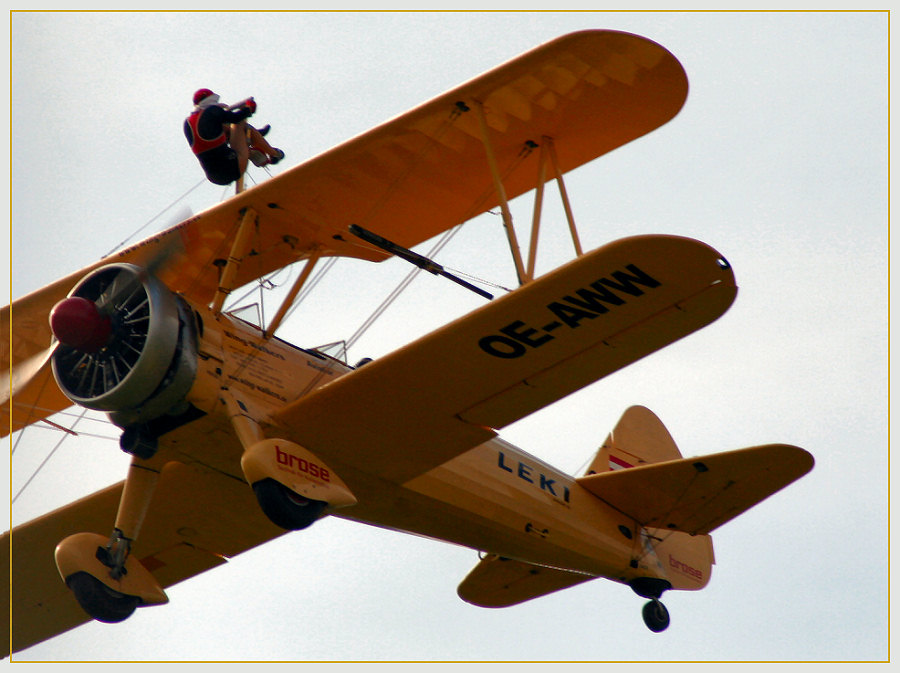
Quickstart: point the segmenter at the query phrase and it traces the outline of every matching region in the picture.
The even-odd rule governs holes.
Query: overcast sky
[[[665,594],[673,625],[663,634],[650,634],[639,617],[643,601],[624,586],[600,579],[505,611],[476,608],[457,599],[456,586],[479,560],[473,550],[331,519],[262,547],[168,591],[170,604],[142,610],[120,626],[89,624],[22,653],[17,659],[76,660],[196,659],[259,660],[882,660],[888,657],[888,17],[886,13],[461,13],[197,14],[16,13],[12,16],[11,245],[13,299],[93,262],[122,242],[140,239],[227,197],[227,191],[206,183],[180,132],[194,89],[209,86],[230,103],[253,94],[259,105],[257,119],[273,124],[270,140],[288,154],[283,166],[291,167],[553,37],[584,28],[610,28],[642,34],[671,50],[685,67],[692,88],[683,111],[668,125],[566,176],[585,248],[634,234],[663,233],[695,237],[715,247],[732,263],[740,290],[733,308],[715,324],[505,430],[503,437],[564,471],[578,473],[629,405],[646,404],[664,421],[687,457],[776,441],[800,445],[815,455],[814,472],[714,534],[717,563],[707,590]],[[408,270],[403,264],[339,263],[279,334],[303,347],[349,338]],[[83,437],[63,444],[17,499],[12,516],[18,523],[123,478],[128,459],[119,451],[110,425],[82,422]],[[425,273],[351,349],[350,360],[380,355],[479,305],[478,298]],[[437,261],[510,288],[514,275],[498,218],[488,215],[464,227]],[[34,428],[14,437],[12,490],[17,493],[59,441],[58,433]],[[538,260],[544,273],[572,256],[558,216]],[[531,218],[527,199],[513,213],[524,230]]]

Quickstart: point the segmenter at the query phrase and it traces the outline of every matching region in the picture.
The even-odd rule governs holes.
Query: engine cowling
[[[190,308],[158,279],[135,265],[115,262],[88,274],[50,313],[51,328],[60,342],[52,357],[53,372],[60,389],[72,402],[86,408],[109,412],[111,420],[122,428],[144,423],[166,414],[177,415],[188,408],[185,398],[193,383],[197,370],[197,352],[195,326]]]

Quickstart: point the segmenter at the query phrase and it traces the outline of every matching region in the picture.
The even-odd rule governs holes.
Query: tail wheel
[[[115,623],[120,622],[130,617],[138,606],[140,601],[139,597],[121,593],[110,588],[91,575],[85,572],[77,572],[67,577],[66,582],[82,609],[95,620],[107,623]]]
[[[300,530],[309,526],[319,518],[327,503],[302,497],[273,479],[265,479],[254,484],[253,489],[263,513],[276,525],[287,530]]]
[[[670,618],[667,608],[659,600],[655,598],[643,606],[642,613],[643,619],[647,627],[652,631],[656,633],[664,631],[670,625]]]

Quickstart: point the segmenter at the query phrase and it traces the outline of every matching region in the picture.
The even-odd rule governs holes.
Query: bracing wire
[[[466,272],[462,270],[449,267],[445,267],[447,271],[452,272],[453,274],[477,283],[507,292],[512,292],[512,289],[498,283]]]
[[[396,176],[384,193],[372,204],[367,215],[362,218],[360,222],[365,222],[383,207],[402,182],[412,174],[417,166],[437,144],[439,139],[446,133],[462,112],[457,106],[429,138],[428,142],[418,151],[416,157],[400,175]],[[362,324],[346,342],[347,351],[357,341],[415,279],[421,269],[413,269]],[[458,231],[462,225],[479,211],[479,205],[485,202],[494,189],[492,184],[473,201],[461,219],[459,225],[448,230],[429,253],[428,257],[434,257]],[[295,300],[284,318],[289,318],[304,300],[333,267],[338,258],[332,256],[312,277]],[[527,144],[507,168],[501,179],[505,180],[531,152],[532,147]],[[509,288],[474,277],[468,276],[478,281],[509,292]]]
[[[171,203],[160,211],[154,216],[108,252],[103,257],[107,257],[124,246],[129,241],[172,208],[179,202],[188,196],[192,192],[206,182],[206,178],[204,178]]]
[[[349,350],[359,339],[413,281],[422,269],[414,268],[363,323],[351,337],[346,341],[346,349]],[[493,189],[492,185],[472,202],[460,224],[446,231],[435,246],[428,253],[427,258],[434,258],[458,232],[466,222],[478,212],[480,204],[484,202]],[[505,171],[502,177],[504,180],[515,170],[528,154],[524,149]],[[511,291],[503,286],[475,279],[498,288]],[[467,275],[457,271],[461,275]]]
[[[64,433],[57,443],[22,486],[11,500],[12,505],[37,476],[42,469],[44,467],[66,439],[72,435]],[[71,429],[84,417],[88,410],[83,407],[81,414],[72,422]]]
[[[408,274],[401,282],[363,323],[351,337],[346,342],[346,349],[349,350],[356,342],[387,309],[409,285],[421,271],[422,269],[415,267]],[[428,257],[433,258],[450,240],[460,229],[462,225],[458,225],[445,232],[436,245],[429,252]]]

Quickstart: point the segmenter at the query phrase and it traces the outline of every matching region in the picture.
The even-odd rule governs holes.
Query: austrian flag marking
[[[620,458],[611,455],[609,458],[609,467],[611,471],[626,469],[633,467],[633,465],[625,461]]]

